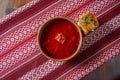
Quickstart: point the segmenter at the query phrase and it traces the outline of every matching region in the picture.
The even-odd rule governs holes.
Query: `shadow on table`
[[[117,76],[112,80],[120,80],[120,75],[119,75]]]

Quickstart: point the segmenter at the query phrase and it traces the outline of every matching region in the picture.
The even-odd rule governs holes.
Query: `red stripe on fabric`
[[[10,50],[5,52],[0,55],[0,58],[8,54],[12,51],[19,47],[19,46],[24,44],[25,43],[29,40],[34,38],[38,35],[36,34],[33,35],[27,39],[21,42],[16,45],[11,49]]]
[[[40,11],[44,9],[50,5],[54,2],[59,1],[57,0],[51,0],[53,1],[47,0],[43,0],[41,1],[29,8],[23,12],[20,13],[20,16],[19,14],[7,21],[0,25],[0,35],[8,30],[14,25],[14,26],[23,21],[29,18]],[[7,25],[6,26],[6,24],[7,24]]]
[[[71,69],[82,62],[86,59],[93,55],[95,53],[104,46],[105,46],[111,42],[112,41],[120,37],[120,28],[118,29],[107,36],[106,36],[96,43],[86,50],[82,52],[82,53],[77,55],[77,56],[72,59],[68,61],[64,64],[53,71],[42,78],[41,80],[45,80],[49,79],[53,78],[51,79],[55,78],[54,79],[65,73],[67,71]]]
[[[36,34],[27,39],[28,39],[20,43],[12,49],[11,50],[3,54],[2,56],[6,55],[7,53],[9,53],[15,49],[20,46],[19,45],[23,45],[25,42],[27,42],[29,39],[31,39],[31,37],[35,37],[36,36]],[[70,16],[72,13],[80,9],[80,8],[82,8],[82,7],[78,7],[79,9],[76,8],[75,11],[74,10],[69,13]],[[40,57],[43,58],[43,60],[45,60],[46,61],[46,58],[43,56]],[[87,2],[85,4],[82,5],[83,7],[89,3]],[[29,67],[29,65],[25,65],[25,68],[27,66]],[[20,69],[23,70],[24,73],[24,66],[23,69]],[[12,74],[16,76],[15,74]],[[92,1],[92,0],[89,1]],[[83,5],[84,5],[84,6]],[[71,13],[71,14],[70,13]],[[41,61],[40,61],[41,62]],[[40,64],[39,64],[40,65]],[[30,69],[29,70],[30,70]],[[9,77],[9,76],[8,77]]]
[[[20,43],[19,43],[11,49],[10,50],[6,52],[1,54],[0,57],[4,56],[5,55],[15,49],[20,45],[24,43],[28,40],[32,38],[30,36],[27,40],[23,41]],[[82,5],[83,6],[84,5],[85,7],[85,4],[89,2],[86,2],[86,3]],[[74,10],[70,12],[71,13],[75,12],[74,11]],[[37,34],[34,34],[34,37],[36,35],[37,37]],[[83,7],[79,7],[77,8],[81,8]],[[75,10],[77,10],[76,8]],[[70,13],[69,15],[71,15]]]
[[[103,45],[103,43],[105,47],[106,45],[104,44],[107,44],[111,42],[111,39],[115,40],[117,36],[117,39],[120,34],[120,28],[118,29],[115,31],[106,36],[93,45],[89,48],[87,49],[83,52],[82,53],[82,54],[77,55],[75,58],[67,62],[62,66],[59,67],[53,71],[49,74],[43,77],[43,79],[47,79],[45,80],[49,79],[53,78],[52,79],[61,75],[66,72],[66,71],[71,69],[72,68],[76,65],[78,64],[92,55],[99,49],[104,46]],[[112,18],[116,15],[118,15],[120,12],[119,7],[120,9],[120,5],[119,5],[114,8],[112,9],[114,10],[108,11],[110,12],[106,14],[99,17],[98,20],[100,21],[100,25],[104,24],[106,22]],[[107,18],[107,19],[104,18],[108,17]],[[105,22],[102,21],[103,19],[104,21]],[[112,15],[109,15],[110,14]]]
[[[110,19],[114,18],[112,17],[115,16],[120,13],[120,9],[119,11],[120,7],[120,3],[119,5],[113,8],[113,11],[109,11],[107,12],[102,16],[105,18],[99,17],[98,16],[99,23],[102,24],[109,20]]]
[[[20,46],[18,45],[21,45],[27,41],[28,40],[32,38],[30,36],[28,39],[23,41],[19,43],[11,49],[10,50],[6,52],[1,54],[0,57],[5,56],[3,55],[8,55],[6,54],[12,51],[18,47]],[[88,4],[88,2],[93,1],[91,0],[87,2],[86,1],[86,3],[79,7],[74,10],[70,11],[71,14],[68,15],[70,15],[77,10],[81,8],[82,8],[83,5],[83,7]],[[34,34],[34,35],[38,36],[35,34]]]
[[[24,74],[25,74],[31,70],[39,66],[40,65],[41,65],[49,59],[43,57],[43,55],[39,55],[41,56],[38,56],[34,59],[32,60],[28,63],[27,63],[23,66],[10,73],[9,75],[3,77],[2,80],[9,80],[7,79],[12,80],[16,80]],[[39,51],[35,52],[38,53],[39,53]],[[17,66],[20,64],[16,65]],[[31,57],[33,57],[32,55]],[[33,54],[34,54],[34,53],[33,52]],[[27,59],[26,60],[27,62]]]
[[[80,67],[84,67],[87,63],[88,65],[90,61],[90,64],[92,61],[93,63],[98,56],[101,56],[101,54],[105,55],[104,52],[108,50],[112,47],[113,47],[118,43],[120,42],[120,41],[119,37],[120,37],[120,36],[117,38],[117,40],[118,38],[119,40],[116,41],[112,43],[111,41],[112,44],[106,47],[105,45],[106,48],[102,47],[102,49],[99,53],[98,52],[96,56],[96,53],[93,57],[92,55],[92,58],[91,58],[79,65],[79,63],[76,68],[72,69],[71,71],[66,74],[61,78],[59,79],[62,80],[63,79],[70,74],[71,74],[78,69],[80,69]],[[108,61],[106,58],[105,62]],[[102,64],[101,65],[102,65],[104,62],[102,62]],[[96,67],[99,67],[100,65],[98,66]],[[93,71],[95,69],[94,67]],[[90,68],[85,68],[88,69]],[[114,57],[113,55],[112,57]],[[82,77],[84,77],[83,75]],[[104,48],[104,49],[103,50],[103,48]],[[103,59],[104,59],[104,58],[103,57]],[[91,63],[91,65],[92,65],[92,64]],[[86,74],[85,73],[85,75],[86,75]],[[94,61],[93,61],[93,60],[94,60]]]
[[[68,16],[74,13],[84,7],[92,2],[94,0],[90,0],[88,1],[84,4],[81,6],[80,6],[72,11],[66,14],[65,16]]]
[[[22,45],[20,44],[25,42],[23,41],[19,43],[18,44],[8,51],[4,53],[3,52],[0,56],[1,57],[5,55],[8,55],[6,54],[10,52],[14,49],[16,49],[19,45]],[[84,7],[87,2],[87,5],[88,3],[87,1],[86,3],[82,5],[83,6],[84,5]],[[71,11],[69,12],[72,13],[75,11],[73,10]],[[83,8],[81,7],[82,6],[78,7],[79,8]],[[79,10],[77,8],[75,10]],[[30,38],[28,39],[27,40],[32,39]],[[69,15],[71,15],[70,13]],[[60,4],[61,4],[61,3],[60,2]],[[12,31],[13,31],[13,30],[12,29]],[[37,36],[37,35],[36,34],[36,36]],[[25,41],[26,41],[26,40],[25,40]],[[15,48],[15,47],[16,47],[16,48]]]
[[[107,46],[108,44],[120,37],[120,28],[118,29],[117,29],[113,32],[101,39],[93,45],[84,51],[83,50],[82,54],[77,54],[79,55],[74,58],[74,60],[73,58],[70,62],[74,61],[72,62],[77,63],[77,64],[80,62],[75,62],[73,62],[78,60],[79,61],[79,59],[81,59],[85,60],[86,59],[95,53],[103,47]],[[83,59],[83,57],[84,57],[84,58]]]

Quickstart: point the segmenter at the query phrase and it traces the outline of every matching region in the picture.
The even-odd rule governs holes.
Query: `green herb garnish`
[[[82,22],[86,22],[86,19],[89,17],[86,16],[82,18]]]
[[[89,22],[85,22],[85,26],[89,26],[87,25],[90,24]]]
[[[93,20],[92,16],[88,16],[88,18],[91,22]]]

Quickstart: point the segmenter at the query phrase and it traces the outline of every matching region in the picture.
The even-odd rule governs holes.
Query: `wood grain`
[[[5,15],[5,11],[7,7],[8,1],[9,0],[0,0],[0,18],[4,16]]]
[[[33,0],[0,0],[0,18],[1,18],[5,15],[20,7]]]
[[[12,4],[13,2],[14,6],[12,6],[16,9],[22,6],[31,1],[32,0],[13,0]],[[10,0],[8,1],[10,2],[12,1]]]

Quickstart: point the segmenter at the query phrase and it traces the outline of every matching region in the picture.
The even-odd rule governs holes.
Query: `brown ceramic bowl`
[[[82,34],[80,29],[77,24],[70,19],[69,19],[65,17],[54,17],[56,18],[52,18],[46,22],[43,26],[41,26],[38,32],[38,37],[37,35],[38,39],[38,42],[39,48],[42,53],[46,58],[57,61],[62,61],[69,60],[75,56],[80,50],[82,43]],[[51,23],[54,24],[52,23],[56,24],[55,21],[57,20],[65,20],[69,22],[74,25],[74,26],[77,30],[79,35],[79,39],[77,48],[73,54],[65,58],[60,58],[62,59],[58,58],[55,58],[48,55],[49,52],[46,52],[43,47],[42,44],[43,44],[42,39],[45,37],[42,37],[46,34],[44,34],[44,30],[46,30],[47,26],[48,28]],[[51,29],[47,29],[48,31]],[[68,35],[69,35],[69,34],[68,33]]]

